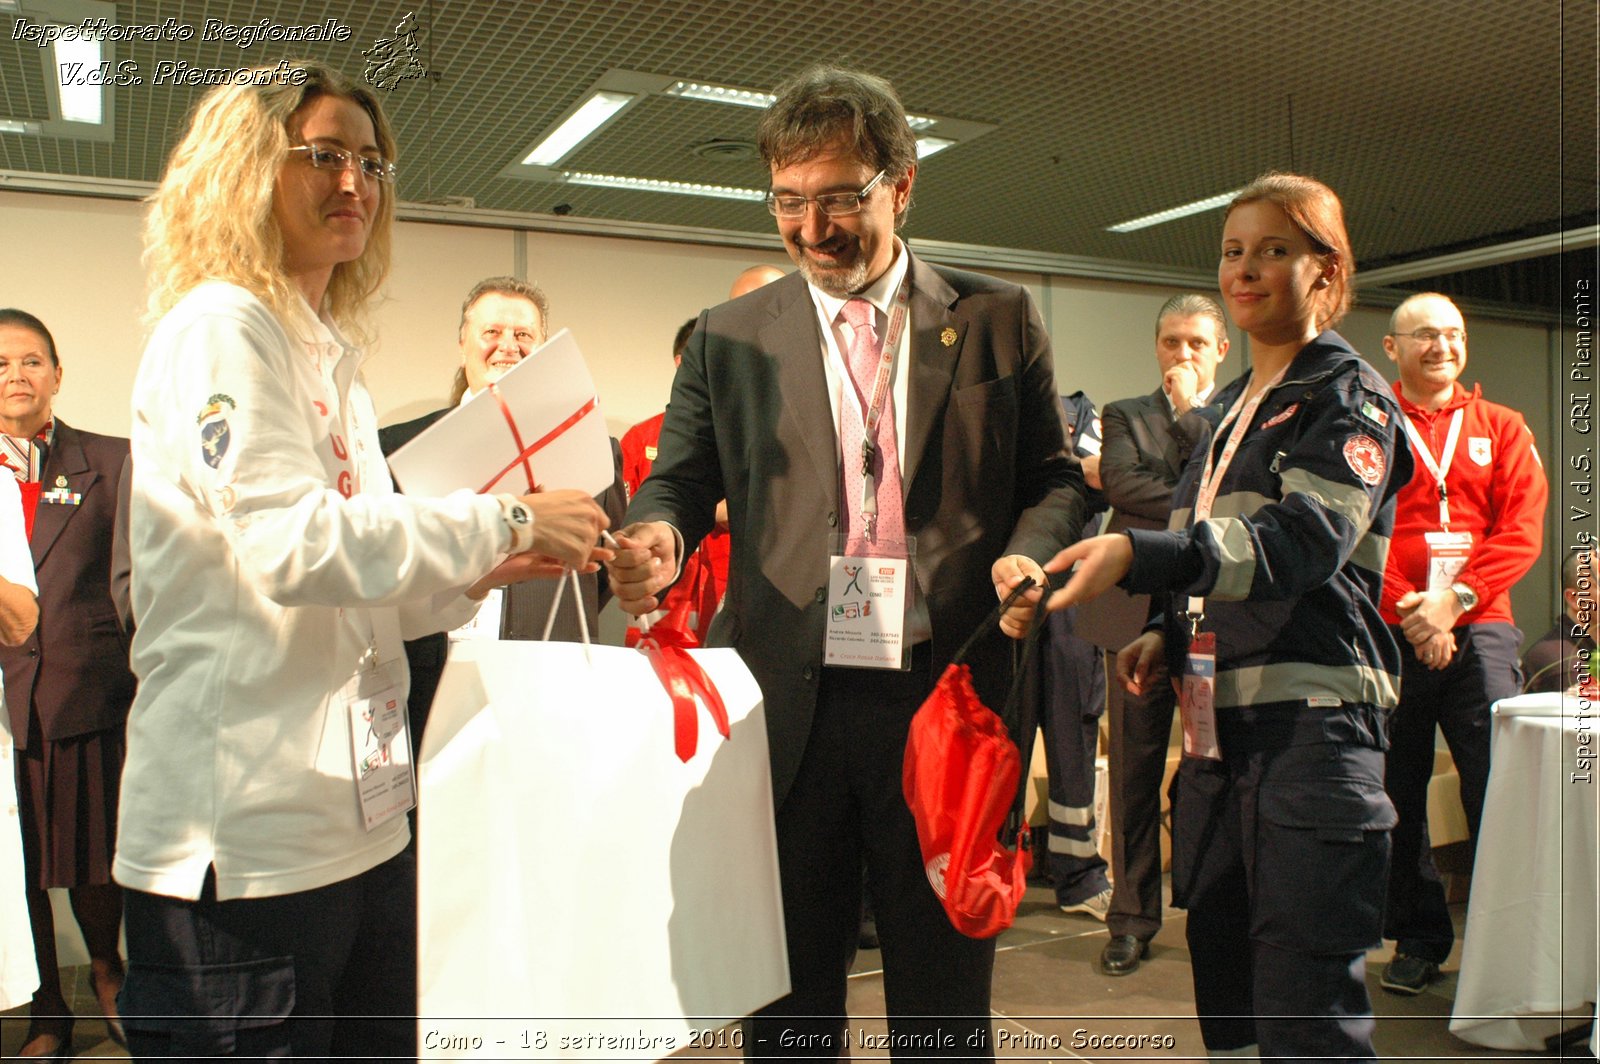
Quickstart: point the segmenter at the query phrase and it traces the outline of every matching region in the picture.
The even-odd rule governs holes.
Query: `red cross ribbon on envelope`
[[[535,479],[529,458],[551,443],[596,409],[596,399],[592,396],[577,410],[543,436],[529,445],[525,445],[514,416],[495,383],[490,383],[487,388],[496,400],[509,428],[517,451],[516,456],[480,489],[480,493],[486,493],[495,488],[504,477],[519,465],[523,467],[529,493],[540,490]]]

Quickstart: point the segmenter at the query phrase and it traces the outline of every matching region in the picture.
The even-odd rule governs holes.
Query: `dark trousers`
[[[1106,861],[1099,855],[1094,810],[1095,770],[1100,720],[1106,701],[1106,677],[1100,649],[1072,633],[1069,612],[1050,615],[1040,651],[1039,722],[1043,732],[1048,779],[1048,868],[1059,905],[1076,904],[1107,889]]]
[[[1394,714],[1385,785],[1400,817],[1393,838],[1384,937],[1397,940],[1397,952],[1437,963],[1445,962],[1452,949],[1454,933],[1443,886],[1433,861],[1428,830],[1427,791],[1434,765],[1436,725],[1443,734],[1458,772],[1471,845],[1475,847],[1489,771],[1491,705],[1499,699],[1518,695],[1522,681],[1518,657],[1522,633],[1510,623],[1465,625],[1454,630],[1457,652],[1445,670],[1430,670],[1421,664],[1398,628],[1392,629],[1403,650],[1401,701]]]
[[[1110,734],[1109,753],[1113,896],[1107,922],[1110,935],[1132,935],[1145,942],[1153,938],[1162,927],[1161,786],[1165,771],[1176,700],[1170,683],[1163,681],[1145,695],[1132,695],[1113,679],[1109,692]],[[1105,653],[1106,675],[1115,676],[1115,652]]]
[[[857,945],[864,866],[882,949],[886,1009],[895,1057],[938,1056],[951,1059],[992,1060],[989,1007],[995,943],[965,937],[952,927],[925,874],[914,823],[902,793],[902,767],[909,721],[933,685],[925,651],[917,653],[911,673],[825,668],[807,749],[794,784],[775,817],[792,992],[745,1021],[745,1053],[750,1058],[834,1059],[855,1040],[845,1041],[847,973]]]
[[[1197,1012],[1207,1050],[1230,1050],[1257,1044],[1262,1058],[1374,1060],[1372,1012],[1365,985],[1365,951],[1378,943],[1392,807],[1384,794],[1381,712],[1361,705],[1314,711],[1296,703],[1217,712],[1223,762],[1183,759],[1174,796],[1173,883],[1175,902],[1186,908]]]
[[[194,902],[132,890],[126,891],[127,978],[118,1001],[134,1060],[198,1060],[218,1056],[293,1058],[415,1059],[416,1055],[416,873],[413,853],[407,851],[355,877],[312,890],[265,898],[216,901],[213,877],[208,874],[201,899]]]

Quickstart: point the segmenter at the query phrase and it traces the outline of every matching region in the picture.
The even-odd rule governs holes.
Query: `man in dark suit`
[[[1117,532],[1130,528],[1166,529],[1172,508],[1172,493],[1182,468],[1202,434],[1206,422],[1200,411],[1214,390],[1215,374],[1229,347],[1224,318],[1216,302],[1197,294],[1170,298],[1157,313],[1156,356],[1162,375],[1161,387],[1149,395],[1112,402],[1102,410],[1101,488],[1113,509],[1106,531]],[[1136,970],[1162,923],[1160,824],[1160,788],[1164,773],[1176,696],[1169,685],[1162,682],[1143,695],[1132,695],[1113,679],[1109,682],[1111,810],[1113,893],[1106,920],[1111,938],[1101,954],[1101,969],[1109,975],[1126,975]],[[1100,598],[1077,607],[1077,633],[1107,650],[1107,677],[1115,677],[1115,654],[1142,631],[1149,611],[1149,595],[1132,596],[1115,587]]]
[[[514,366],[548,338],[548,300],[539,287],[509,276],[496,276],[479,281],[464,299],[458,341],[461,358],[449,406],[409,421],[379,429],[379,443],[388,457],[457,406],[469,393],[475,395]],[[564,594],[550,638],[577,641],[582,629],[566,583],[534,579],[492,592],[499,604],[498,637],[505,639],[540,639],[556,595]],[[411,681],[407,704],[412,741],[420,747],[422,730],[447,657],[448,635],[440,633],[405,642]],[[595,573],[578,577],[585,623],[592,639],[598,636],[598,611],[610,594]],[[626,504],[626,491],[621,478],[621,456],[617,441],[612,440],[613,465],[617,472],[613,484],[597,499],[614,527],[620,524]]]
[[[1048,336],[1026,292],[1013,284],[922,263],[893,233],[909,206],[916,169],[915,140],[891,86],[870,75],[819,67],[785,84],[762,119],[759,141],[771,174],[770,209],[799,272],[703,313],[676,376],[654,471],[633,501],[610,580],[625,611],[652,610],[684,557],[711,527],[717,502],[726,496],[733,547],[729,586],[708,642],[739,649],[765,699],[792,993],[749,1019],[744,1044],[748,1056],[834,1055],[843,1050],[847,967],[855,949],[864,860],[883,950],[886,1008],[898,1051],[987,1059],[993,944],[954,932],[930,884],[900,781],[909,719],[961,642],[986,623],[997,596],[1077,537],[1084,511],[1082,472],[1065,446]],[[874,574],[909,555],[911,576],[899,669],[825,666],[831,599],[849,591],[830,571],[848,558],[875,559]],[[1012,646],[991,630],[968,657],[978,693],[991,707],[1003,704]],[[1021,634],[1037,599],[1030,595],[1001,621],[1004,632]]]

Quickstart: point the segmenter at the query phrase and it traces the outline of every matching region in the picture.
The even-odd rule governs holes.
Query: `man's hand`
[[[1089,487],[1100,491],[1103,487],[1101,472],[1101,455],[1089,455],[1079,459],[1085,480]]]
[[[663,522],[645,522],[631,525],[617,534],[616,539],[619,549],[608,565],[610,587],[621,609],[634,617],[656,610],[659,605],[658,593],[670,583],[677,571],[677,538],[670,525]]]
[[[1032,577],[1037,585],[1023,594],[1002,614],[999,624],[1003,633],[1012,638],[1023,638],[1032,622],[1034,612],[1043,594],[1046,577],[1038,563],[1024,555],[1009,555],[998,559],[991,568],[991,575],[998,599],[1004,600],[1026,577]]]
[[[1465,612],[1455,592],[1448,588],[1424,592],[1411,591],[1396,601],[1396,609],[1402,619],[1401,627],[1406,638],[1415,647],[1420,647],[1439,634],[1449,634],[1456,620]]]
[[[1414,646],[1414,651],[1419,661],[1432,670],[1443,670],[1451,663],[1456,649],[1453,633],[1447,631],[1436,635],[1421,644]]]
[[[1193,409],[1198,389],[1198,372],[1191,363],[1185,362],[1174,366],[1163,374],[1162,388],[1172,403],[1176,415],[1181,416]]]
[[[1047,610],[1054,612],[1097,597],[1122,579],[1130,569],[1133,559],[1132,542],[1127,536],[1117,533],[1096,536],[1073,545],[1062,551],[1044,565],[1044,571],[1052,574],[1067,571],[1077,562],[1078,567],[1064,588],[1053,594],[1046,604]]]
[[[1119,651],[1116,658],[1116,678],[1131,694],[1142,695],[1155,689],[1156,685],[1164,681],[1167,675],[1164,653],[1164,635],[1157,630],[1144,633]]]
[[[584,569],[596,560],[596,545],[601,533],[609,524],[609,519],[593,498],[574,488],[522,495],[520,501],[533,512],[533,540],[528,551],[555,560],[571,568]]]

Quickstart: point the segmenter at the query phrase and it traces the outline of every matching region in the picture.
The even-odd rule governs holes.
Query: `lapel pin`
[[[58,475],[55,480],[55,486],[59,488],[66,488],[68,484],[67,478],[63,475]]]
[[[952,327],[947,326],[941,331],[939,339],[942,345],[948,348],[954,345],[957,338],[957,331]]]

